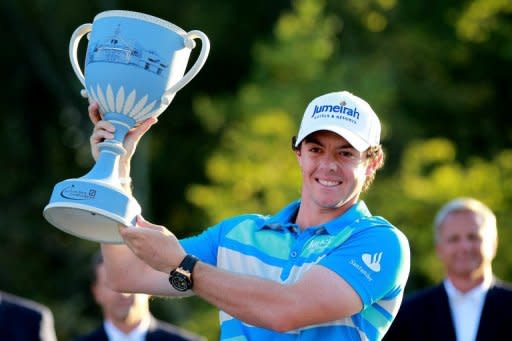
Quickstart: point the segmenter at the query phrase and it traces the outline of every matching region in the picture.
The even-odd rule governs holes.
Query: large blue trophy
[[[102,142],[99,146],[100,154],[93,168],[83,177],[65,180],[55,185],[50,200],[43,213],[45,218],[54,226],[68,233],[84,239],[105,243],[123,243],[118,231],[118,224],[129,225],[134,224],[137,215],[141,213],[141,207],[132,195],[123,190],[118,174],[119,158],[125,151],[122,144],[127,131],[149,117],[160,115],[168,106],[177,92],[189,82],[202,68],[208,55],[210,46],[207,36],[199,30],[187,32],[167,21],[142,13],[115,10],[99,13],[91,24],[84,24],[77,28],[71,37],[69,51],[72,67],[83,86],[82,95],[98,103],[103,118],[116,126],[115,139]],[[89,40],[85,61],[85,78],[78,63],[77,52],[80,39],[87,34]],[[201,39],[201,49],[194,65],[185,73],[191,50],[196,46],[194,39]]]

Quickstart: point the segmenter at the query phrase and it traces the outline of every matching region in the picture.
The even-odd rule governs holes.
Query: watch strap
[[[198,258],[192,255],[186,255],[185,257],[180,264],[179,267],[180,268],[184,270],[190,272],[188,273],[192,274],[193,269],[196,264],[198,260]]]
[[[192,289],[193,285],[192,272],[194,267],[198,260],[195,256],[190,255],[186,255],[177,268],[171,271],[169,278],[169,281],[173,288],[179,291],[183,292]]]

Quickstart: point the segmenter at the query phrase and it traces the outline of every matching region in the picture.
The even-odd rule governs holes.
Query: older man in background
[[[457,198],[441,208],[434,221],[434,231],[436,252],[444,267],[446,275],[444,281],[436,286],[425,289],[405,299],[394,322],[384,339],[388,341],[401,340],[414,340],[419,341],[446,340],[467,341],[512,340],[510,309],[512,305],[512,286],[496,278],[492,270],[492,262],[496,254],[498,241],[496,217],[492,211],[480,201],[472,198]]]

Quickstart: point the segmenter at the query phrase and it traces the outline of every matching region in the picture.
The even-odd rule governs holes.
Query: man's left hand
[[[185,251],[184,251],[175,235],[163,226],[150,223],[139,216],[137,220],[136,226],[119,226],[119,232],[126,244],[132,251],[135,255],[156,270],[169,274],[173,270],[178,267],[180,263],[185,257]]]

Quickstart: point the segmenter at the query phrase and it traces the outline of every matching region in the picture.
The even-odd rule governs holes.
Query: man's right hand
[[[89,116],[94,126],[93,132],[90,138],[91,151],[94,159],[97,160],[99,153],[98,144],[106,140],[112,139],[114,136],[113,131],[114,133],[115,128],[113,124],[107,121],[103,120],[99,111],[99,107],[97,103],[93,102],[88,107]],[[126,174],[120,174],[121,177],[125,177],[129,176],[129,169],[130,161],[136,149],[137,144],[143,135],[148,131],[151,126],[157,122],[157,117],[150,117],[142,122],[127,133],[123,142],[123,146],[126,150],[126,154],[121,156],[120,163],[120,173],[128,173]],[[122,167],[127,167],[128,171],[123,172]]]

